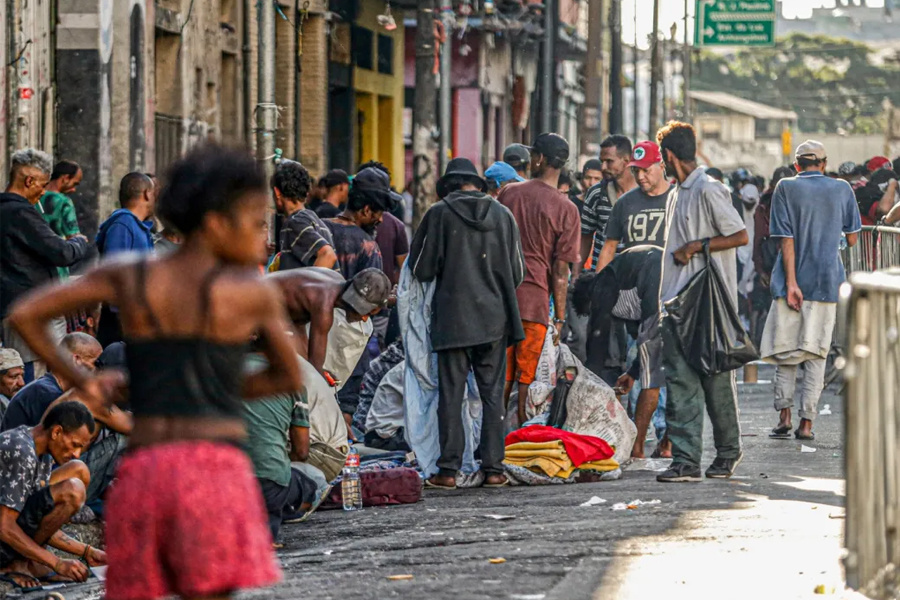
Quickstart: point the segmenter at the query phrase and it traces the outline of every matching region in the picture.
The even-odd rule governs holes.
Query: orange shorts
[[[544,344],[548,326],[543,324],[527,321],[522,321],[526,339],[507,349],[507,364],[506,381],[510,382],[514,380],[523,384],[529,384],[534,381],[537,367]]]

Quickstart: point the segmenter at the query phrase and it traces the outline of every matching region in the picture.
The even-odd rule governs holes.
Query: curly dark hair
[[[282,160],[277,167],[272,177],[271,182],[272,187],[277,189],[287,198],[298,200],[305,200],[312,185],[312,181],[309,172],[301,163],[290,160]]]
[[[665,156],[665,150],[671,151],[679,160],[687,162],[696,161],[696,136],[694,128],[690,124],[677,121],[670,121],[658,131],[656,138],[662,152]]]
[[[167,182],[158,200],[157,215],[184,235],[190,235],[200,227],[207,212],[228,213],[236,203],[251,192],[267,192],[265,175],[254,158],[244,150],[227,148],[210,142],[196,148],[173,164],[168,171]]]
[[[391,177],[391,173],[389,169],[382,163],[378,161],[371,160],[361,164],[358,168],[357,173],[361,171],[366,168],[374,168],[388,175],[389,179]]]

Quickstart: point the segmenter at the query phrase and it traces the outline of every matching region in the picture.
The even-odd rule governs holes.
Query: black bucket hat
[[[469,159],[460,157],[452,159],[448,164],[444,174],[437,183],[436,190],[440,198],[444,198],[450,193],[447,189],[447,180],[452,177],[462,178],[471,183],[479,187],[482,192],[486,192],[487,188],[486,182],[479,174],[474,164]]]

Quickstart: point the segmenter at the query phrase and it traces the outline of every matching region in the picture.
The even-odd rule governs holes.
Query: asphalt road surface
[[[827,389],[819,406],[829,405],[832,414],[818,417],[815,442],[772,440],[767,435],[777,419],[772,406],[772,368],[763,367],[758,385],[739,385],[744,459],[732,480],[708,480],[693,484],[659,484],[653,471],[629,469],[620,481],[590,484],[427,493],[424,501],[415,505],[362,510],[354,513],[323,511],[304,524],[285,526],[282,533],[285,548],[279,553],[286,579],[276,588],[240,593],[241,598],[305,598],[345,600],[392,598],[549,600],[754,598],[777,599],[842,597],[841,559],[844,509],[842,405],[835,388]],[[100,597],[97,584],[67,587],[66,599]],[[707,421],[704,467],[713,459],[711,432]],[[630,510],[612,510],[613,504],[659,500]],[[594,495],[607,501],[601,505],[580,507]],[[388,580],[394,575],[412,575],[411,580]],[[496,520],[486,515],[506,515],[513,519]],[[815,594],[816,586],[824,586],[825,596]],[[801,452],[803,444],[816,452]],[[506,559],[495,565],[490,559]]]

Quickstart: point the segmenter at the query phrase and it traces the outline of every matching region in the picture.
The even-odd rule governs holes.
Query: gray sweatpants
[[[803,362],[803,374],[797,399],[800,406],[799,415],[801,419],[814,420],[817,414],[817,405],[824,387],[824,380],[826,369],[826,358],[817,358]],[[800,365],[778,365],[776,370],[774,407],[776,411],[793,408],[797,384],[797,370]]]

